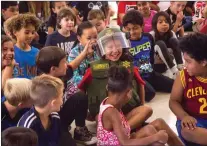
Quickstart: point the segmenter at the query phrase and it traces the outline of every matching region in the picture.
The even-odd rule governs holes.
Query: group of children
[[[37,31],[41,24],[40,20],[32,14],[19,14],[7,19],[4,25],[6,35],[2,35],[2,94],[2,141],[5,146],[15,145],[15,141],[19,146],[26,145],[53,146],[76,145],[77,141],[86,145],[96,144],[103,145],[164,145],[168,142],[168,145],[207,145],[207,142],[204,135],[207,135],[207,100],[206,82],[207,76],[207,53],[205,48],[207,40],[207,35],[198,33],[192,34],[182,37],[182,26],[178,20],[172,21],[170,15],[165,12],[154,12],[149,9],[149,2],[137,2],[138,10],[130,10],[123,16],[123,32],[117,28],[107,28],[105,16],[101,10],[91,10],[88,14],[88,21],[82,22],[75,30],[76,17],[72,9],[66,8],[65,2],[53,2],[53,12],[58,14],[52,18],[58,28],[51,28],[44,48],[39,50],[31,45]],[[176,124],[179,138],[161,118],[149,123],[144,123],[152,114],[152,110],[149,106],[145,105],[145,101],[150,101],[155,95],[157,91],[171,93],[169,106],[178,119]],[[97,121],[97,138],[86,126],[85,120],[91,117]],[[186,2],[173,2],[167,12],[173,13],[176,5],[184,7]],[[74,140],[69,132],[71,123],[75,120]],[[178,40],[174,28],[181,27]],[[143,32],[145,26],[147,30],[151,29],[150,33]],[[183,8],[176,11],[181,15]],[[151,21],[148,26],[144,24]]]

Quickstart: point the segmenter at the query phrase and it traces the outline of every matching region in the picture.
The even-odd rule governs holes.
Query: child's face
[[[74,27],[74,19],[71,17],[65,17],[61,19],[60,23],[61,29],[63,29],[67,31],[72,31]]]
[[[166,33],[169,29],[169,24],[164,16],[159,16],[158,18],[157,25],[157,29],[159,33]]]
[[[36,33],[35,27],[32,25],[28,25],[27,27],[23,28],[22,28],[18,31],[13,34],[16,36],[17,40],[17,42],[23,43],[29,45],[30,45],[35,36],[35,31]]]
[[[2,14],[3,14],[5,20],[6,20],[11,17],[15,15],[18,15],[19,13],[19,9],[18,5],[14,6],[11,6],[5,10],[2,10]]]
[[[172,13],[176,14],[176,16],[179,12],[183,11],[187,3],[187,0],[186,2],[182,1],[178,2],[171,2],[170,11],[171,9]]]
[[[55,2],[55,6],[56,7],[52,8],[53,12],[57,14],[62,8],[66,8],[67,6],[66,2],[60,2],[62,1],[59,2]]]
[[[98,33],[99,33],[106,28],[106,22],[104,20],[94,19],[89,21],[96,27]]]
[[[84,29],[82,35],[77,37],[79,38],[78,39],[81,45],[84,46],[86,45],[88,41],[91,41],[91,44],[88,49],[88,55],[92,54],[93,53],[92,44],[96,44],[97,38],[97,31],[95,27],[91,27],[93,28]]]
[[[128,25],[124,27],[125,31],[130,32],[130,37],[131,35],[130,40],[136,40],[141,38],[142,32],[142,26],[135,24],[136,25],[129,23],[128,24]]]
[[[54,70],[53,71],[55,72],[53,73],[55,77],[59,77],[64,76],[66,75],[67,65],[66,57],[64,58],[59,62],[59,66],[58,67],[54,67]]]
[[[57,92],[59,93],[58,97],[57,97],[52,100],[53,101],[52,104],[53,102],[52,106],[52,110],[53,112],[57,112],[60,111],[60,107],[62,106],[63,102],[63,89],[61,89]]]
[[[105,55],[105,59],[112,61],[118,61],[122,54],[122,45],[120,41],[118,40],[112,40],[108,41],[104,46],[105,52],[106,53]]]
[[[12,41],[9,41],[5,42],[2,46],[2,66],[6,66],[11,64],[13,60],[14,56],[14,45]]]
[[[188,72],[190,76],[200,76],[207,68],[207,62],[205,61],[203,61],[199,62],[194,59],[185,52],[184,54],[185,66],[187,70],[187,72]]]
[[[144,1],[140,2],[137,2],[137,6],[138,10],[142,15],[147,14],[151,11],[150,10],[149,2],[145,2]]]

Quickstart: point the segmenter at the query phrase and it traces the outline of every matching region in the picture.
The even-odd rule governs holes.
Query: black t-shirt
[[[47,29],[49,27],[53,27],[54,29],[55,30],[56,30],[57,16],[57,14],[52,14],[49,18],[49,19],[47,23]]]
[[[90,10],[93,9],[99,8],[100,9],[104,12],[104,13],[106,17],[105,11],[108,7],[108,2],[106,1],[80,1],[82,2],[78,2],[74,7],[80,12],[82,12],[83,16],[84,16],[83,21],[87,21],[87,17]]]
[[[20,119],[23,115],[25,113],[30,109],[27,108],[23,109],[18,112],[14,118],[11,118],[9,113],[4,103],[5,102],[1,102],[1,131],[2,131],[10,127],[18,126],[17,125],[17,124]]]
[[[77,35],[73,32],[70,33],[72,34],[68,37],[65,37],[61,35],[58,31],[54,31],[52,34],[48,35],[45,45],[46,46],[57,46],[63,49],[67,54],[67,56],[70,52],[74,43],[77,39]]]

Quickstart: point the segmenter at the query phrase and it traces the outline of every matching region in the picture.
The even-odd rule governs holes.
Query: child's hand
[[[83,52],[84,50],[84,54],[85,52],[88,56],[92,56],[90,55],[93,54],[94,50],[93,50],[92,46],[96,44],[96,41],[94,40],[89,40],[84,48]]]
[[[156,133],[158,140],[159,143],[166,144],[168,140],[168,135],[165,130],[160,130],[160,131]]]
[[[182,11],[178,13],[177,16],[176,20],[179,22],[181,22],[183,19],[184,18],[183,11]]]
[[[191,116],[185,116],[182,120],[181,122],[182,126],[181,124],[182,128],[186,128],[185,127],[189,129],[194,130],[196,127],[197,120],[193,117]]]

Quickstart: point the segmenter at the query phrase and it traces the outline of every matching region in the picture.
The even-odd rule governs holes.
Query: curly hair
[[[124,27],[128,25],[130,23],[134,25],[138,25],[142,26],[144,23],[143,17],[140,12],[139,12],[136,10],[129,10],[125,15],[123,18],[123,25]]]
[[[9,19],[7,22],[5,27],[6,27],[8,31],[11,35],[12,38],[16,40],[16,36],[13,34],[18,31],[19,31],[23,28],[29,27],[27,26],[30,25],[34,26],[36,32],[38,30],[41,24],[41,21],[34,15],[30,13],[25,13],[27,14],[21,14],[14,16],[10,18]]]
[[[181,52],[185,52],[189,55],[194,59],[199,62],[205,60],[207,60],[207,48],[206,50],[207,42],[207,36],[206,34],[196,33],[192,33],[194,34],[190,34],[181,38],[180,39],[179,44],[179,48],[183,51]]]

